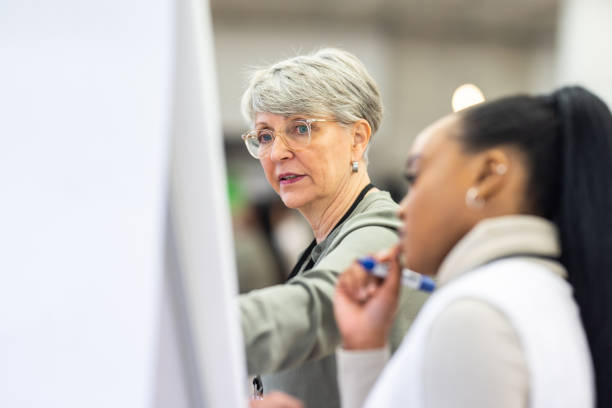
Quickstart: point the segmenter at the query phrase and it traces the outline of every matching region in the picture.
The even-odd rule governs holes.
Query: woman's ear
[[[359,161],[362,159],[371,137],[371,128],[368,122],[364,119],[360,119],[353,124],[352,133],[352,148],[351,159],[354,161]]]
[[[493,198],[509,181],[508,173],[510,169],[510,156],[502,149],[490,149],[480,154],[476,164],[476,178],[473,186],[476,190],[479,196],[485,203]]]

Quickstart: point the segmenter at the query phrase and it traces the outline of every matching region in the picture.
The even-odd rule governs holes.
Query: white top
[[[526,216],[511,216],[483,221],[458,243],[444,261],[438,273],[440,287],[421,311],[411,330],[369,397],[366,407],[406,406],[415,407],[524,407],[573,406],[588,407],[593,405],[593,375],[588,349],[576,306],[571,295],[571,287],[561,278],[566,273],[558,263],[534,258],[512,258],[486,263],[495,259],[513,254],[560,255],[555,226],[541,218]],[[385,363],[385,350],[350,352],[339,349],[337,359],[343,408],[360,407]],[[368,370],[358,370],[366,364]]]

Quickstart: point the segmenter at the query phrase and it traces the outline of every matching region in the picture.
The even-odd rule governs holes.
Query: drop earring
[[[352,164],[352,171],[353,173],[357,173],[358,172],[358,168],[359,164],[357,161],[353,161]]]

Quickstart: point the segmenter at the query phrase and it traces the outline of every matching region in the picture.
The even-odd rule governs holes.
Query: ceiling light
[[[467,83],[460,86],[454,91],[452,98],[452,103],[453,111],[456,112],[477,104],[483,102],[485,98],[482,92],[476,85]]]

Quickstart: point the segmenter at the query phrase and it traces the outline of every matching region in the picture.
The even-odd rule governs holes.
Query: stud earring
[[[479,196],[478,191],[475,187],[472,187],[467,190],[465,198],[466,206],[473,209],[479,210],[483,208],[485,204],[485,200]]]
[[[507,165],[503,164],[504,163],[499,163],[496,167],[495,169],[497,174],[502,175],[503,175],[507,172],[508,168]]]
[[[353,161],[352,164],[352,171],[353,173],[357,173],[358,172],[358,168],[359,164],[357,161]]]

